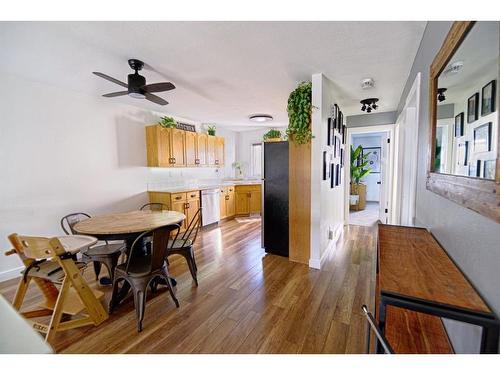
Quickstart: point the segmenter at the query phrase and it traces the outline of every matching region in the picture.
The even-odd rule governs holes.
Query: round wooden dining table
[[[175,211],[160,211],[138,210],[128,212],[107,214],[95,216],[89,218],[81,221],[74,225],[73,230],[80,234],[92,236],[100,240],[122,240],[126,242],[127,253],[131,250],[133,243],[138,236],[145,232],[164,226],[179,224],[187,217],[183,214]],[[108,284],[111,282],[101,280],[101,284]],[[172,279],[174,286],[177,282]]]

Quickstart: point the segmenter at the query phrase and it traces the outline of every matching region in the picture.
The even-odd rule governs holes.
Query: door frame
[[[356,134],[379,133],[384,132],[388,133],[388,138],[391,140],[389,144],[389,158],[387,167],[389,170],[388,177],[389,175],[388,181],[382,181],[386,184],[387,190],[386,196],[388,197],[387,202],[389,213],[388,211],[389,224],[392,224],[392,210],[394,202],[396,189],[393,188],[394,182],[397,176],[394,166],[397,165],[396,161],[398,144],[394,142],[395,136],[395,124],[389,124],[385,125],[375,125],[371,126],[347,128],[347,140],[346,144],[349,148],[346,147],[345,160],[345,172],[344,179],[345,183],[344,196],[345,203],[344,207],[345,211],[344,216],[344,224],[349,225],[350,181],[350,147],[352,143],[352,135]],[[385,176],[384,172],[381,177]]]

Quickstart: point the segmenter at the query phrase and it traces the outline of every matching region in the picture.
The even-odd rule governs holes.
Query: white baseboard
[[[334,237],[330,242],[329,246],[327,248],[323,253],[320,259],[315,258],[311,258],[309,261],[309,267],[312,268],[317,269],[321,269],[321,264],[323,260],[328,254],[329,252],[334,251],[339,240],[343,237],[344,231],[344,225],[340,223],[334,231]]]
[[[17,277],[21,276],[20,272],[25,268],[22,266],[9,270],[0,272],[0,282],[6,281]]]
[[[319,269],[321,268],[321,260],[319,259],[312,259],[312,257],[309,261],[309,266],[310,268]]]

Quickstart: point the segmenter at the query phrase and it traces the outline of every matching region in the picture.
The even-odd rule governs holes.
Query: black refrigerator
[[[264,145],[264,160],[263,203],[263,214],[262,237],[263,247],[267,253],[270,253],[288,257],[289,253],[289,147],[288,142],[266,142]]]

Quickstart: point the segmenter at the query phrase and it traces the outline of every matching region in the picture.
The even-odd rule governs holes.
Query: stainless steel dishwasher
[[[220,188],[214,189],[201,190],[202,215],[202,226],[206,226],[220,221]]]

